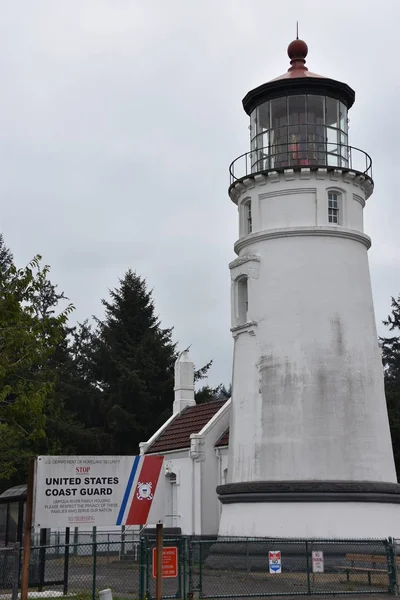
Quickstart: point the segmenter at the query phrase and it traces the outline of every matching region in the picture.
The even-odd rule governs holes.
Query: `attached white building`
[[[221,508],[216,491],[217,486],[226,483],[228,453],[230,400],[217,400],[202,404],[196,405],[194,398],[194,366],[190,359],[187,350],[179,356],[175,366],[175,398],[173,414],[159,430],[146,442],[140,445],[141,454],[161,454],[165,456],[165,475],[167,482],[166,520],[165,527],[179,529],[184,535],[217,535]]]

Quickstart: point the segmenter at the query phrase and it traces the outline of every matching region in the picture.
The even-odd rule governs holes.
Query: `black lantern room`
[[[370,157],[364,152],[349,146],[348,139],[348,111],[354,103],[355,93],[347,84],[312,73],[305,65],[308,48],[304,41],[296,39],[289,45],[287,50],[291,65],[287,73],[250,91],[243,100],[244,109],[250,117],[250,151],[231,164],[231,183],[244,176],[271,170],[277,171],[289,168],[314,168],[325,167],[332,169],[354,170],[372,177]]]

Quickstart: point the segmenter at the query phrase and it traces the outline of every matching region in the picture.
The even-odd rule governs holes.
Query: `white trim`
[[[259,199],[261,200],[269,198],[272,198],[280,196],[287,196],[287,195],[291,196],[297,194],[311,194],[317,192],[317,188],[313,187],[308,188],[304,188],[298,187],[300,188],[291,188],[280,190],[276,190],[276,191],[259,194]]]
[[[175,453],[186,453],[188,454],[187,458],[189,456],[190,446],[183,448],[179,448],[171,450],[163,451],[149,452],[148,455],[171,455]],[[183,457],[176,457],[179,458],[185,458],[185,456],[181,456]]]
[[[360,196],[354,193],[353,194],[353,200],[360,203],[363,208],[365,207],[365,200]]]
[[[336,226],[304,226],[298,227],[279,228],[255,233],[237,241],[234,247],[235,252],[238,253],[247,246],[255,242],[286,237],[321,236],[347,238],[363,244],[368,250],[371,245],[371,239],[367,235],[355,230],[343,228]]]
[[[326,167],[310,171],[310,169],[305,167],[297,167],[295,173],[295,179],[299,178],[301,180],[308,179],[312,180],[314,177],[319,180],[324,179],[329,179],[334,182],[342,178],[345,182],[362,189],[368,199],[373,192],[374,186],[373,180],[367,174],[352,170],[348,171],[344,168],[327,169]],[[241,195],[254,186],[254,182],[257,186],[284,181],[287,177],[284,172],[271,171],[269,172],[252,174],[234,182],[229,189],[229,195],[232,201],[237,204]],[[290,173],[290,177],[292,180],[292,174]]]
[[[243,324],[234,326],[230,330],[232,334],[232,335],[235,339],[239,334],[244,333],[248,333],[253,336],[255,335],[255,329],[257,326],[257,322],[255,321],[250,321]]]
[[[237,258],[230,263],[229,264],[229,269],[231,270],[248,262],[260,262],[260,256],[256,255],[248,254]]]
[[[172,414],[169,418],[153,435],[147,442],[140,442],[139,445],[140,451],[140,455],[144,455],[149,447],[160,435],[166,428],[175,418],[179,413],[175,413],[177,414]]]
[[[217,422],[230,408],[232,399],[230,397],[222,406],[206,424],[203,428],[203,429],[199,431],[198,435],[204,436]]]

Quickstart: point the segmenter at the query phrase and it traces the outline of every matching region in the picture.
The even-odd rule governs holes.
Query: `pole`
[[[69,555],[70,533],[70,529],[68,526],[65,530],[65,536],[64,559],[64,563],[63,592],[64,596],[68,594],[68,588],[69,566]]]
[[[44,587],[45,581],[45,570],[46,552],[47,534],[47,530],[44,528],[40,528],[40,535],[39,566],[39,581],[38,592],[42,592]]]
[[[92,592],[92,599],[90,600],[95,600],[96,596],[96,589],[97,567],[97,531],[96,527],[93,527],[93,541],[94,543],[92,547],[93,559],[93,565]]]
[[[19,572],[20,550],[20,542],[16,542],[14,549],[14,561],[13,570],[12,591],[12,595],[11,600],[18,600],[18,594]]]
[[[307,578],[307,590],[308,595],[311,595],[310,573],[310,569],[309,554],[308,542],[306,540],[305,544],[306,554],[306,558]]]
[[[29,462],[28,473],[26,509],[23,551],[23,559],[21,583],[21,600],[27,600],[28,595],[29,579],[30,552],[31,542],[32,517],[33,515],[33,499],[34,477],[35,459],[31,458]]]
[[[159,522],[156,526],[156,600],[162,600],[162,562],[163,540],[163,524]]]

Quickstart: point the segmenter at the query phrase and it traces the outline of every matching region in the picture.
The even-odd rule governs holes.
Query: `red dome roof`
[[[317,78],[324,78],[323,76],[310,72],[305,65],[306,61],[305,59],[308,53],[308,47],[305,41],[297,38],[290,43],[287,49],[287,53],[290,59],[290,63],[291,65],[288,72],[270,81],[276,81],[280,80],[306,77]]]
[[[308,53],[308,45],[302,40],[297,38],[290,43],[287,49],[287,52],[290,59],[290,66],[287,72],[280,76],[267,82],[248,92],[243,100],[243,105],[244,109],[248,115],[258,106],[269,100],[290,95],[298,95],[306,94],[327,96],[338,99],[342,102],[349,108],[353,105],[355,97],[355,92],[347,84],[310,72],[306,66],[306,57]]]

